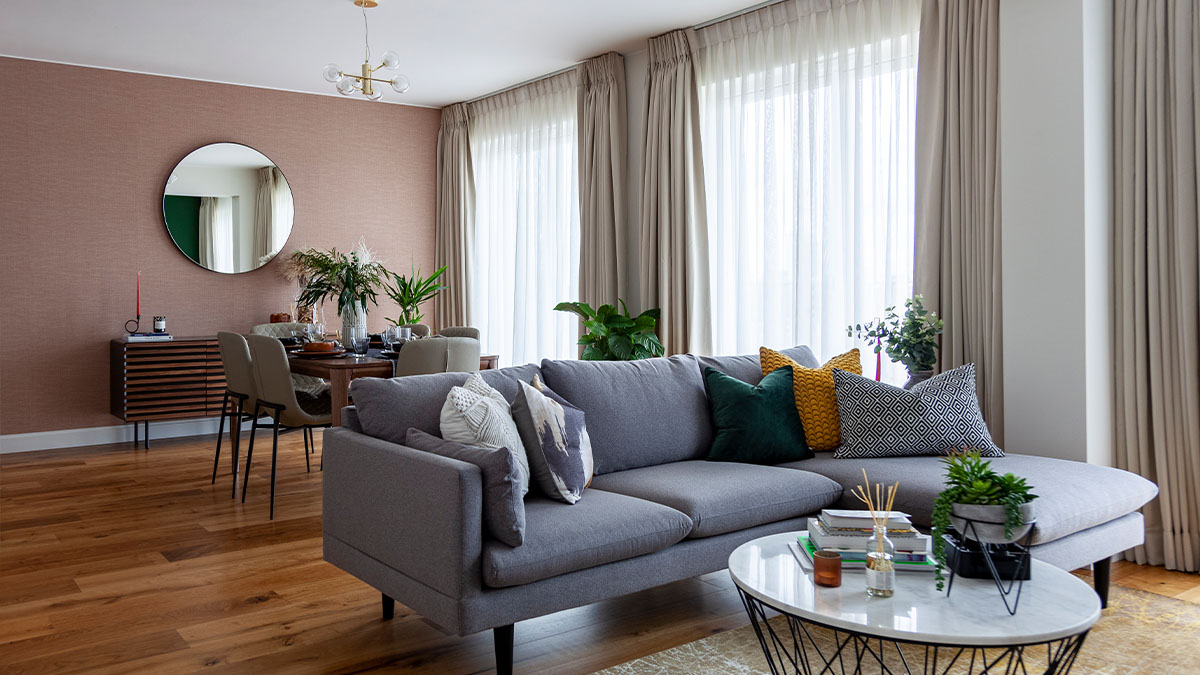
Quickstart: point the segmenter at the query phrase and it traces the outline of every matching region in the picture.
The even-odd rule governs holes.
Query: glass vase
[[[867,541],[866,546],[867,553],[865,567],[867,594],[873,597],[888,597],[893,596],[895,585],[894,543],[888,538],[886,527],[875,526],[873,534]]]

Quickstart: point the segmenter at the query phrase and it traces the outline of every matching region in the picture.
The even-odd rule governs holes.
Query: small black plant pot
[[[961,538],[952,533],[948,533],[944,535],[947,564],[948,568],[954,576],[973,579],[992,579],[996,577],[1010,581],[1021,581],[1030,579],[1029,551],[1017,543],[1001,544],[983,544],[968,538]],[[985,557],[989,554],[996,571],[994,575]]]

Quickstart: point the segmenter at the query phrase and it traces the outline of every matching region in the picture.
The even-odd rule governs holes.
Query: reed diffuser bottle
[[[887,537],[886,520],[884,526],[876,524],[873,529],[873,534],[868,540],[866,546],[867,553],[865,567],[867,594],[873,597],[889,597],[893,595],[895,587],[894,543]]]

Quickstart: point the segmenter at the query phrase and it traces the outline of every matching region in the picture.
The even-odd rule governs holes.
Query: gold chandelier
[[[395,70],[399,65],[399,55],[392,51],[387,51],[382,56],[380,65],[372,67],[370,63],[369,28],[365,9],[378,6],[377,0],[353,0],[354,4],[362,9],[364,28],[364,40],[365,54],[360,74],[345,73],[336,63],[329,63],[323,69],[322,73],[325,80],[335,85],[338,92],[347,96],[358,93],[370,100],[377,101],[381,99],[383,91],[375,87],[374,83],[389,84],[395,92],[403,94],[410,88],[410,82],[404,74],[397,74],[390,79],[375,78],[374,74],[380,70]]]

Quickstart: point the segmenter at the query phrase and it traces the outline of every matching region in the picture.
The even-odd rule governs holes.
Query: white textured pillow
[[[510,407],[503,395],[486,383],[478,373],[473,373],[461,387],[453,387],[447,397],[440,414],[441,435],[443,439],[484,448],[507,448],[517,459],[522,495],[528,494],[530,480],[530,469],[523,443],[511,414]]]

